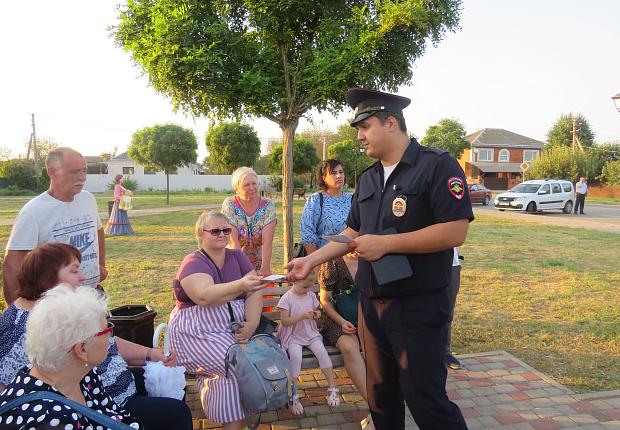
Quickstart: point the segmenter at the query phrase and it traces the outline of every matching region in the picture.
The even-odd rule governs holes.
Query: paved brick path
[[[620,391],[583,394],[576,394],[506,352],[495,351],[486,353],[459,356],[465,369],[450,372],[447,385],[448,396],[460,406],[470,429],[552,430],[557,429],[620,429]],[[300,389],[305,393],[302,402],[305,407],[305,416],[295,417],[287,410],[263,414],[262,430],[315,429],[340,429],[345,430],[360,429],[359,421],[367,415],[367,405],[355,390],[343,369],[336,369],[337,380],[344,402],[338,407],[328,407],[324,399],[326,382],[319,369],[302,371]],[[218,428],[205,420],[194,419],[194,429]],[[407,430],[419,429],[407,412],[406,425]]]

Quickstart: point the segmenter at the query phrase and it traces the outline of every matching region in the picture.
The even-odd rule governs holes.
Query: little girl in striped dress
[[[329,406],[338,406],[340,402],[339,391],[335,384],[332,364],[315,321],[320,318],[322,312],[318,309],[320,304],[315,294],[311,289],[317,280],[313,271],[306,279],[295,282],[290,290],[281,297],[277,306],[281,312],[281,324],[278,332],[278,336],[284,349],[287,350],[291,363],[293,378],[297,378],[301,370],[302,358],[302,350],[304,346],[310,349],[319,361],[319,366],[326,377],[328,384],[327,395],[326,399]],[[298,395],[294,395],[290,406],[292,412],[296,415],[302,414],[304,410]]]

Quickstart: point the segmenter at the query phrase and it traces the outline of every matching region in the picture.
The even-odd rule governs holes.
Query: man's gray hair
[[[82,154],[69,147],[57,147],[48,153],[45,164],[46,164],[46,167],[50,167],[52,165],[56,166],[61,165],[64,159],[64,154],[71,152],[81,155]]]
[[[61,284],[47,291],[34,307],[27,320],[25,346],[26,352],[33,366],[43,371],[52,372],[58,372],[68,367],[74,358],[72,350],[73,346],[84,341],[92,340],[101,329],[101,319],[108,315],[106,298],[94,288],[85,286],[74,289],[67,284]]]

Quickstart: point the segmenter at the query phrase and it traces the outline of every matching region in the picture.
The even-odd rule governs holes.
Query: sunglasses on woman
[[[203,231],[209,232],[211,235],[216,237],[218,236],[222,233],[227,236],[231,234],[232,230],[232,228],[228,227],[230,228],[225,228],[219,229],[221,228],[215,228],[211,229],[203,228]]]

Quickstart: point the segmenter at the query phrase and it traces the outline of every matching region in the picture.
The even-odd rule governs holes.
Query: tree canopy
[[[316,152],[314,144],[309,140],[301,138],[296,138],[293,147],[293,172],[296,174],[314,173],[316,167],[320,161],[320,160]],[[276,145],[270,154],[269,167],[272,173],[276,174],[282,171],[282,145]]]
[[[237,168],[243,166],[254,166],[260,155],[261,143],[252,126],[235,122],[224,122],[210,129],[205,137],[206,146],[209,153],[207,165],[210,173],[217,174],[230,174]]]
[[[129,0],[119,11],[120,22],[112,29],[117,44],[125,49],[148,77],[155,90],[169,97],[174,105],[197,116],[222,117],[260,116],[275,121],[283,131],[283,160],[284,252],[286,261],[292,250],[292,199],[293,143],[299,119],[312,109],[338,112],[344,105],[344,94],[349,87],[357,86],[396,91],[400,85],[411,83],[412,63],[424,53],[427,43],[436,44],[450,31],[458,29],[461,0],[243,0],[183,0]]]
[[[169,174],[179,167],[188,165],[195,162],[197,158],[197,141],[193,131],[174,124],[163,124],[144,128],[135,132],[128,148],[128,154],[131,159],[155,171],[163,171],[166,175],[167,189],[166,200],[169,204]]]
[[[610,185],[620,185],[620,160],[615,160],[613,161],[608,161],[604,166],[601,174],[599,178],[605,182]]]
[[[575,122],[576,136],[584,149],[591,147],[594,143],[594,134],[586,118],[582,114],[562,114],[559,119],[555,122],[547,134],[547,143],[546,148],[557,146],[565,146],[573,148],[573,122]]]
[[[463,154],[464,150],[470,147],[469,143],[465,138],[466,135],[465,126],[455,119],[448,118],[440,120],[436,125],[429,126],[424,137],[421,141],[422,146],[441,148],[450,153],[453,157],[457,159]]]
[[[355,183],[361,172],[367,167],[376,161],[366,155],[362,147],[357,139],[347,139],[335,143],[329,146],[328,151],[329,158],[335,158],[340,160],[343,164],[343,168],[345,172],[346,182],[350,187],[356,187]]]
[[[563,146],[552,146],[544,151],[540,157],[533,162],[532,166],[527,172],[528,178],[546,178],[567,179],[575,182],[581,177],[593,179],[600,175],[604,162],[600,152],[593,148],[588,149],[584,152],[576,151],[569,147]]]

